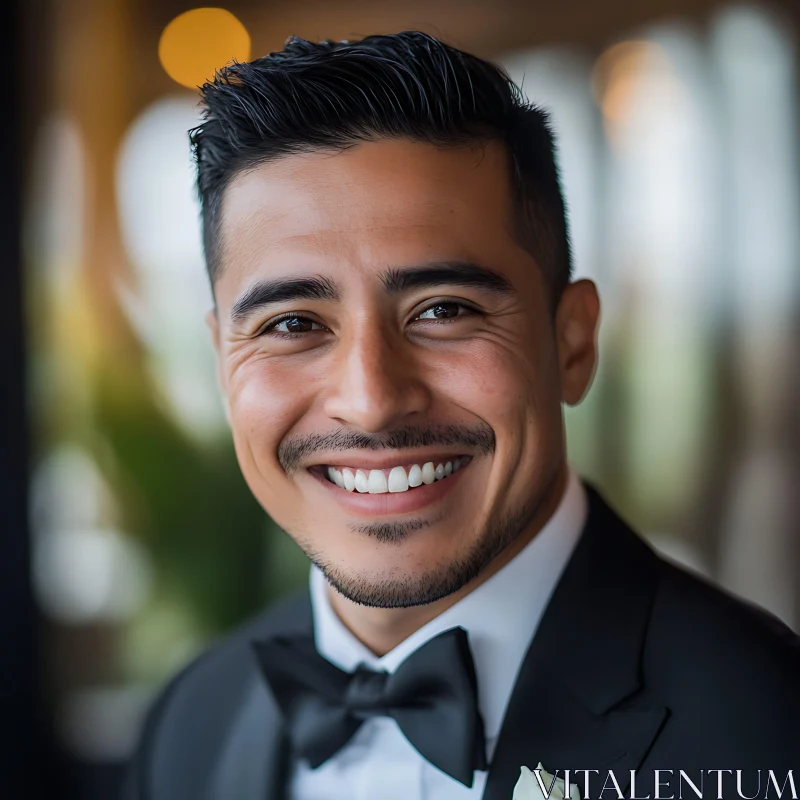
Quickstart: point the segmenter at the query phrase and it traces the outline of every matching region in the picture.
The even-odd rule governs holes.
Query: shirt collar
[[[312,564],[310,586],[316,648],[321,655],[341,669],[350,672],[360,664],[392,673],[414,651],[441,632],[460,625],[467,631],[476,669],[479,707],[483,718],[488,750],[491,755],[521,663],[537,629],[548,602],[582,532],[588,513],[588,503],[585,490],[576,474],[570,469],[566,488],[557,509],[537,534],[516,557],[474,590],[414,633],[383,657],[377,657],[347,629],[332,609],[327,594],[328,583],[320,570]]]

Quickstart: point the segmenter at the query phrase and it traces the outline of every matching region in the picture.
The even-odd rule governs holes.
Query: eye
[[[272,321],[265,326],[261,333],[286,338],[292,338],[303,334],[326,329],[323,325],[309,318],[296,315],[287,315]]]
[[[420,313],[415,319],[422,320],[442,321],[444,322],[453,320],[459,317],[467,316],[472,313],[472,310],[463,304],[453,301],[438,301]]]

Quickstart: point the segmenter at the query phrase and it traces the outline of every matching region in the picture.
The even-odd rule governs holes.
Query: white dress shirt
[[[477,588],[380,658],[359,642],[337,617],[328,600],[328,583],[318,568],[311,566],[310,589],[317,651],[340,669],[350,672],[363,662],[367,667],[392,673],[412,652],[443,631],[459,625],[467,630],[475,665],[478,689],[478,705],[484,722],[487,757],[490,763],[517,673],[552,593],[572,553],[586,521],[588,506],[585,489],[572,471],[559,506],[543,528],[515,558]],[[304,760],[296,761],[290,780],[290,800],[476,800],[482,796],[488,772],[475,771],[473,787],[467,787],[432,765],[417,752],[391,717],[374,717],[366,720],[343,748],[315,770]]]

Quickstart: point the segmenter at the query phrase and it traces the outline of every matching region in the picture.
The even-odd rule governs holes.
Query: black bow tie
[[[408,740],[424,758],[459,782],[472,787],[474,769],[487,769],[483,725],[477,706],[475,671],[465,629],[456,627],[436,636],[410,655],[393,674],[370,670],[361,665],[352,673],[343,672],[317,653],[312,636],[274,638],[254,644],[264,674],[287,722],[290,740],[297,755],[308,760],[312,768],[317,768],[347,743],[365,719],[380,715],[393,717]]]

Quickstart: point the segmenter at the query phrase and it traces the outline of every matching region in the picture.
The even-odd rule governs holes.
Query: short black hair
[[[220,269],[220,212],[225,188],[243,171],[286,155],[319,150],[342,149],[357,143],[385,138],[403,138],[451,148],[490,141],[503,142],[509,154],[516,212],[515,233],[521,244],[535,257],[550,284],[556,302],[571,277],[571,255],[565,206],[559,181],[554,136],[546,111],[526,101],[521,91],[502,67],[450,46],[423,32],[409,31],[386,35],[372,35],[357,41],[326,41],[313,43],[292,35],[283,50],[246,63],[231,63],[202,86],[202,123],[188,132],[197,169],[197,186],[202,208],[203,244],[212,291]]]

